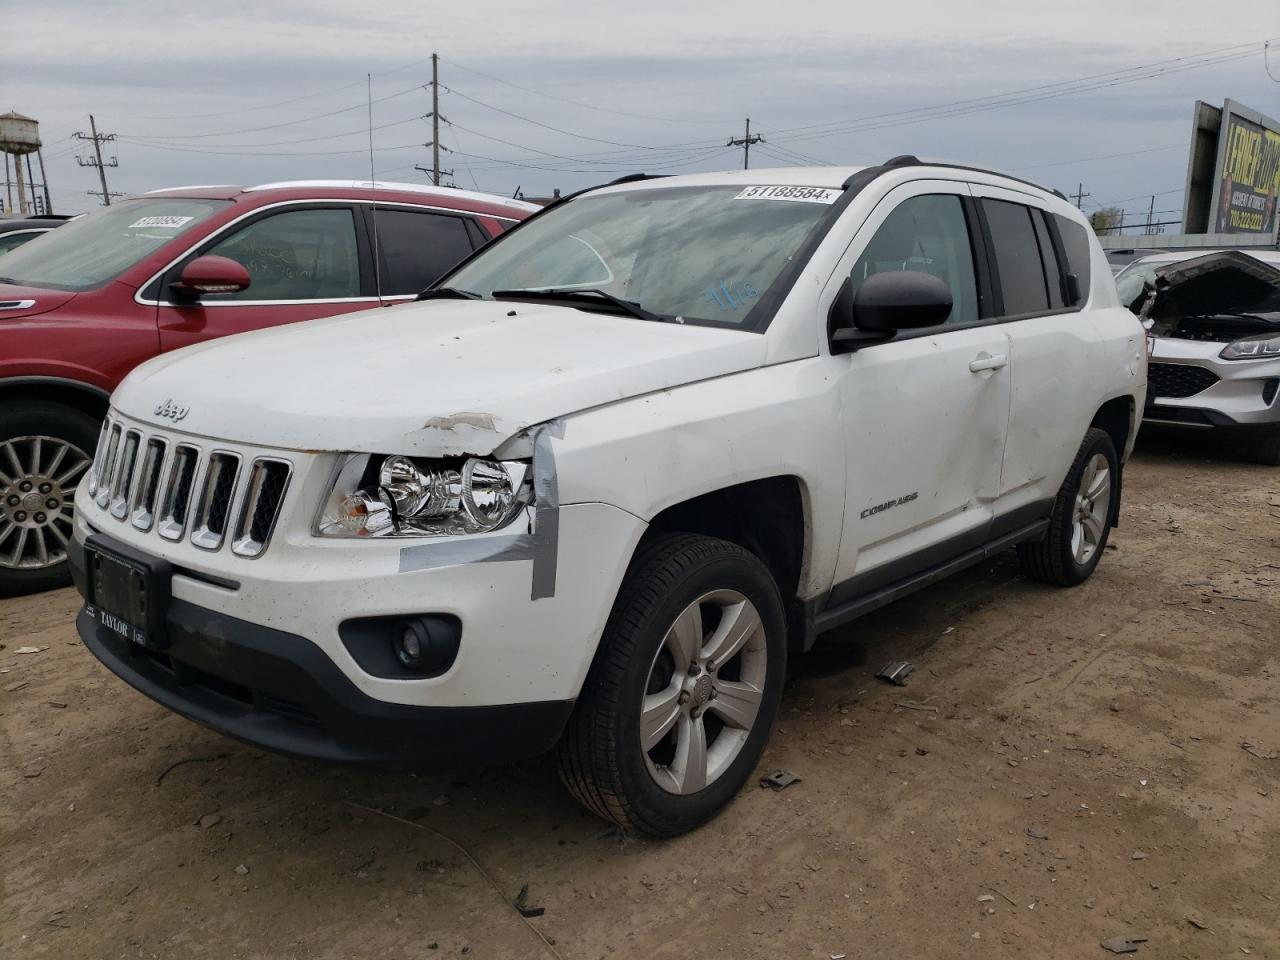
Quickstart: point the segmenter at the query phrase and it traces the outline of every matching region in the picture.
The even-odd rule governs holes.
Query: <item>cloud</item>
[[[821,0],[691,4],[660,0],[644,5],[589,5],[552,0],[533,6],[501,0],[475,4],[250,2],[226,0],[215,7],[117,0],[107,17],[89,0],[45,0],[19,23],[4,52],[6,105],[41,119],[56,206],[69,211],[93,207],[94,171],[76,165],[72,134],[94,113],[101,129],[119,134],[119,168],[109,171],[113,190],[137,191],[186,182],[257,182],[291,178],[368,175],[365,74],[373,73],[375,161],[379,176],[418,180],[429,157],[428,91],[430,52],[440,51],[444,129],[445,161],[459,185],[501,192],[566,190],[642,168],[674,172],[738,165],[742,155],[722,147],[748,117],[767,141],[753,158],[764,164],[804,155],[830,162],[873,162],[904,151],[1030,171],[1054,185],[1084,185],[1097,198],[1124,197],[1181,185],[1186,147],[1051,167],[1044,164],[1186,143],[1193,100],[1231,97],[1265,108],[1276,92],[1258,57],[1073,96],[944,118],[869,118],[1136,66],[1252,39],[1243,27],[1274,21],[1273,0],[1243,0],[1227,18],[1204,3],[1175,0],[1153,8],[1089,0],[1069,6],[1024,0],[992,0],[977,17],[970,5],[938,2],[869,6]],[[797,127],[858,121],[863,129],[834,136]]]

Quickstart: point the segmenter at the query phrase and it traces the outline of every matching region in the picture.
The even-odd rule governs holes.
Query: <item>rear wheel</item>
[[[731,543],[702,536],[665,535],[649,544],[631,565],[605,630],[600,649],[559,750],[560,776],[572,794],[590,810],[631,830],[655,836],[676,836],[708,820],[732,800],[750,776],[765,745],[780,700],[786,656],[784,615],[778,589],[765,565],[751,553]]]
[[[1116,501],[1119,495],[1119,463],[1110,435],[1101,429],[1090,428],[1055,500],[1048,531],[1042,541],[1020,544],[1017,549],[1024,572],[1035,579],[1061,586],[1075,586],[1090,576],[1100,560],[1109,535]]]
[[[72,535],[73,500],[77,487],[88,471],[97,441],[99,422],[79,410],[49,401],[0,404],[0,597],[16,596],[67,585],[70,581],[66,550]]]

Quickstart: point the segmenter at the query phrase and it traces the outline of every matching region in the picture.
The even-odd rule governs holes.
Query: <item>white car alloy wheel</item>
[[[768,666],[764,625],[753,603],[733,589],[709,592],[688,605],[671,624],[652,662],[641,711],[640,738],[647,768],[656,783],[667,792],[684,795],[699,792],[722,776],[742,750],[759,713]]]
[[[1100,453],[1094,453],[1085,466],[1076,498],[1071,547],[1076,562],[1082,565],[1087,564],[1102,544],[1111,510],[1111,475],[1108,460]]]
[[[0,443],[0,567],[16,570],[38,570],[54,566],[66,560],[66,548],[72,532],[72,515],[75,490],[91,461],[87,453],[68,441],[48,436],[19,436]]]

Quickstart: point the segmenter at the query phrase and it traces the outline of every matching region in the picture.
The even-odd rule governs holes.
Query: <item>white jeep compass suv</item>
[[[789,652],[809,649],[818,634],[1015,544],[1030,577],[1069,587],[1093,573],[1119,512],[1122,464],[1132,446],[1146,387],[1145,333],[1120,301],[1105,259],[1080,213],[1059,196],[1006,175],[901,157],[876,167],[763,170],[618,181],[551,205],[473,256],[413,303],[239,336],[165,355],[140,366],[115,393],[92,474],[77,494],[73,569],[86,602],[77,627],[88,648],[122,679],[171,709],[253,745],[318,758],[410,762],[493,761],[557,750],[564,783],[590,809],[638,832],[675,835],[709,819],[744,786],[763,751],[778,707]]]

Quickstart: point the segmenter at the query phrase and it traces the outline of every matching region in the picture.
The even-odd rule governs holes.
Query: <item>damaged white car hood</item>
[[[426,301],[289,325],[213,341],[157,357],[136,369],[114,393],[112,404],[125,415],[186,433],[277,448],[431,455],[488,454],[510,437],[537,423],[646,393],[761,366],[766,356],[765,337],[756,333],[641,320],[562,307],[510,301]]]

